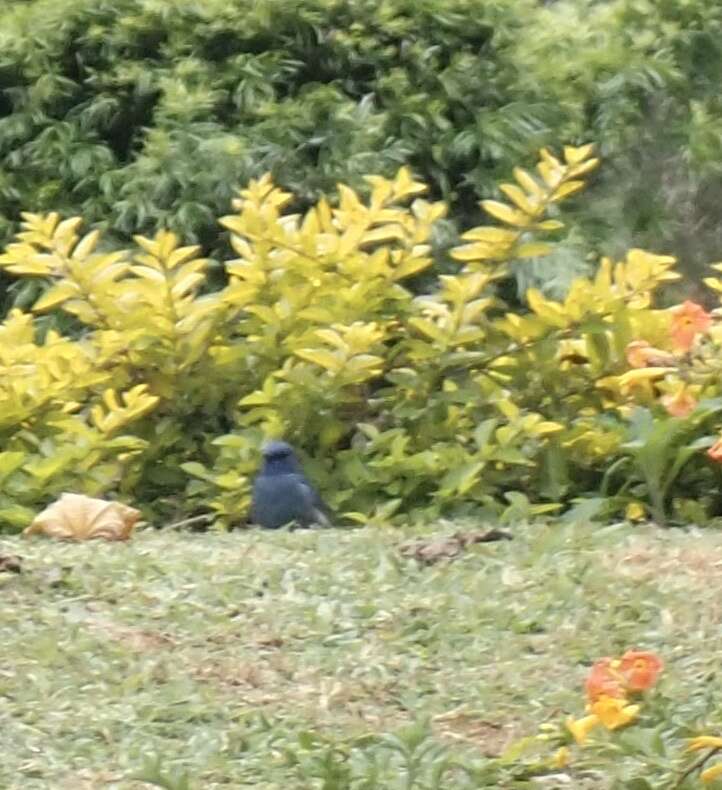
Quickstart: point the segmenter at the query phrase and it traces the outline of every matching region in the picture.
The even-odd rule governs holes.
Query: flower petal
[[[703,735],[690,739],[687,751],[694,751],[711,748],[722,748],[722,737],[706,735]]]
[[[591,705],[592,714],[597,716],[601,723],[608,729],[612,730],[631,723],[639,714],[640,706],[627,704],[626,700],[614,697],[603,695]]]
[[[708,783],[715,780],[722,775],[722,763],[718,763],[701,772],[700,778],[703,783]]]
[[[585,743],[591,731],[599,722],[599,718],[595,715],[590,715],[577,720],[570,718],[565,722],[567,729],[571,732],[577,743],[581,745]]]

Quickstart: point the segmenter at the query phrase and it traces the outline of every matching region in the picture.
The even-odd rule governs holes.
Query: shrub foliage
[[[576,280],[564,301],[553,301],[534,288],[527,292],[528,314],[509,311],[501,295],[512,264],[553,251],[559,202],[579,191],[598,161],[588,146],[565,149],[561,160],[543,149],[535,173],[516,167],[513,181],[499,186],[506,201],[484,200],[483,208],[497,223],[473,228],[451,252],[458,269],[418,295],[407,284],[432,265],[429,239],[446,206],[420,197],[426,189],[403,167],[392,180],[368,176],[368,198],[343,185],[333,206],[325,198],[303,213],[292,212],[292,197],[266,176],[251,182],[233,203],[234,213],[222,218],[236,257],[226,262],[227,286],[208,291],[208,261],[169,230],[137,237],[132,251],[104,251],[99,231],[80,232],[81,220],[26,213],[22,231],[0,258],[0,266],[10,275],[47,284],[29,312],[15,309],[0,327],[3,372],[0,518],[6,526],[22,527],[36,508],[63,490],[128,496],[157,517],[212,507],[223,525],[243,523],[248,508],[248,484],[263,438],[283,436],[304,449],[310,471],[337,510],[356,520],[483,514],[511,519],[576,505],[576,516],[626,511],[630,516],[705,518],[720,506],[713,492],[718,467],[700,451],[714,443],[720,331],[701,307],[688,303],[666,311],[653,308],[653,290],[676,277],[673,258],[632,249],[620,263],[604,260],[594,278]],[[71,337],[57,329],[70,321]]]
[[[537,148],[560,141],[597,140],[608,166],[595,186],[595,199],[579,210],[581,241],[620,256],[629,245],[671,250],[698,273],[720,244],[715,204],[720,185],[719,35],[722,11],[716,3],[637,0],[539,2],[532,0],[392,0],[382,3],[365,0],[204,0],[8,0],[0,11],[0,231],[7,242],[22,210],[79,215],[123,244],[134,234],[169,229],[217,254],[224,246],[215,220],[241,186],[267,172],[307,208],[339,181],[363,192],[366,172],[390,177],[405,163],[451,208],[452,219],[463,230],[476,222],[476,205],[515,164],[531,165]],[[558,271],[528,266],[545,288],[560,278]],[[12,292],[10,301],[24,308],[32,302],[32,294]]]

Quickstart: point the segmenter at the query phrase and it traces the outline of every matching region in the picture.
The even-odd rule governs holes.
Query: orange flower
[[[707,451],[707,456],[715,462],[722,463],[722,435],[717,440],[714,445],[710,447]]]
[[[698,333],[704,333],[709,329],[712,319],[710,314],[699,305],[687,299],[682,305],[678,305],[670,309],[672,316],[670,335],[677,350],[683,352],[689,351]]]
[[[609,657],[605,657],[595,662],[588,675],[585,682],[585,688],[588,698],[593,702],[601,697],[623,698],[625,694],[625,677],[620,671],[621,663]]]
[[[625,354],[627,361],[631,367],[635,368],[656,367],[664,367],[676,364],[676,357],[672,354],[656,348],[646,341],[642,340],[636,340],[627,344],[625,350]]]
[[[685,418],[697,407],[697,400],[683,384],[676,392],[666,395],[661,398],[661,403],[670,415],[679,418]]]
[[[644,651],[634,651],[630,650],[623,655],[620,661],[620,671],[624,676],[628,691],[643,691],[654,685],[664,665],[661,659],[653,653]]]

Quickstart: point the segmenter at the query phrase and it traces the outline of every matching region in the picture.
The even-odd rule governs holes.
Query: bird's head
[[[286,474],[296,472],[298,468],[298,463],[293,449],[288,443],[281,441],[271,441],[262,447],[262,453],[264,461],[263,470],[265,474]]]

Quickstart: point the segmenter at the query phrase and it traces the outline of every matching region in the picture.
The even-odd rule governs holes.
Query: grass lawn
[[[401,530],[237,532],[226,535],[141,531],[126,545],[97,542],[73,545],[45,539],[0,538],[0,553],[22,555],[23,574],[0,574],[0,787],[7,790],[117,788],[205,788],[390,788],[559,787],[582,788],[644,787],[624,780],[640,767],[632,757],[613,760],[608,773],[574,762],[549,778],[489,772],[490,760],[523,736],[538,734],[540,724],[584,714],[583,679],[592,660],[633,647],[657,651],[667,663],[656,695],[680,702],[689,725],[713,722],[722,705],[718,676],[722,646],[722,534],[638,527],[518,526],[513,541],[473,545],[457,560],[424,567],[400,555],[397,544],[414,536]],[[455,526],[441,523],[433,533],[449,534]]]

